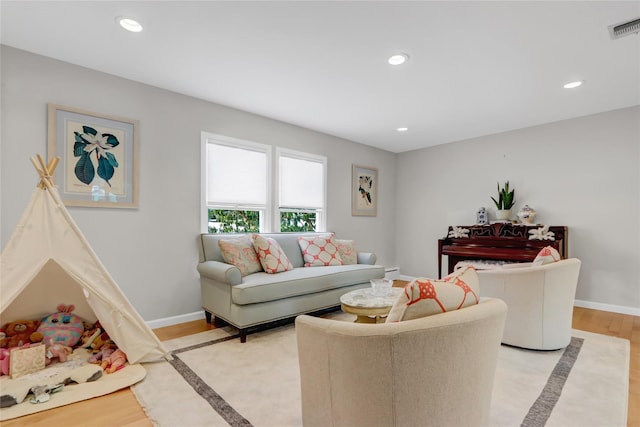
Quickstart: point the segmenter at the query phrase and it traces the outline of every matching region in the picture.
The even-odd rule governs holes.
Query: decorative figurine
[[[531,208],[527,205],[525,205],[517,214],[518,219],[522,222],[521,223],[529,225],[534,224],[533,222],[537,212],[532,208]]]
[[[462,227],[452,226],[451,232],[450,230],[447,237],[451,238],[468,238],[469,236],[469,231],[471,230]]]
[[[489,222],[488,215],[485,207],[481,207],[477,212],[477,216],[476,223],[482,225],[488,224]]]

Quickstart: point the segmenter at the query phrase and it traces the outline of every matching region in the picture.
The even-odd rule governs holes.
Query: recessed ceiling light
[[[575,81],[567,83],[563,86],[565,89],[569,89],[576,88],[582,85],[583,83],[583,81]]]
[[[400,65],[404,63],[409,59],[409,55],[405,53],[398,53],[400,54],[395,54],[388,58],[388,63],[392,65]]]
[[[130,18],[122,17],[118,17],[116,20],[123,28],[129,31],[134,32],[141,32],[143,28],[141,24],[135,20]]]
[[[400,127],[396,129],[398,132],[404,132],[408,131],[408,127]]]

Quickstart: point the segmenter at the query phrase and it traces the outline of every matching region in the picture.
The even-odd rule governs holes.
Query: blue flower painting
[[[82,125],[83,132],[74,132],[75,137],[74,150],[74,156],[79,158],[74,168],[75,176],[84,184],[89,185],[94,180],[96,172],[91,156],[94,155],[97,161],[97,174],[101,178],[111,187],[110,181],[119,165],[115,155],[109,151],[120,144],[116,136],[112,134],[106,133],[99,134],[94,128],[84,125]]]

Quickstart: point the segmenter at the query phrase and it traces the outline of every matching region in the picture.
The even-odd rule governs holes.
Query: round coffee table
[[[352,291],[345,294],[340,297],[341,307],[343,311],[357,316],[355,322],[360,323],[383,323],[397,297],[403,292],[403,288],[392,287],[389,296],[373,296],[371,288],[365,288]]]

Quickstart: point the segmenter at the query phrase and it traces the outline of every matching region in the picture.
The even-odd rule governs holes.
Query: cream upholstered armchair
[[[481,296],[499,298],[505,301],[508,307],[508,313],[502,343],[524,348],[542,350],[556,350],[567,346],[570,343],[574,300],[581,263],[579,259],[566,259],[555,262],[537,266],[530,264],[521,265],[515,264],[507,267],[478,271]]]
[[[346,427],[435,426],[469,426],[486,424],[488,420],[494,376],[506,312],[506,304],[498,299],[488,299],[463,309],[412,320],[379,324],[363,324],[319,318],[303,315],[297,317],[296,324],[301,380],[303,425],[307,427],[320,426]]]

